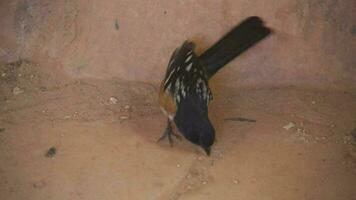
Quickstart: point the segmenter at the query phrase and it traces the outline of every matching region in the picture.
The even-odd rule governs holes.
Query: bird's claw
[[[163,134],[157,141],[157,143],[163,140],[167,137],[168,137],[168,140],[171,147],[172,147],[174,142],[172,136],[172,135],[178,139],[181,140],[182,138],[181,136],[173,132],[171,127],[169,123]]]

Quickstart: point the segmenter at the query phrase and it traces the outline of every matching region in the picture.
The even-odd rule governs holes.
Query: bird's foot
[[[173,146],[173,140],[172,136],[173,136],[180,140],[182,139],[181,136],[173,132],[170,122],[168,122],[167,126],[163,134],[157,141],[158,142],[162,141],[163,140],[168,137],[168,140],[171,147]]]

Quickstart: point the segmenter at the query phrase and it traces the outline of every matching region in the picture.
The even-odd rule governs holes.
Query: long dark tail
[[[255,44],[270,34],[271,30],[263,25],[263,21],[258,17],[253,16],[248,18],[242,22],[233,29],[221,39],[210,48],[200,55],[200,57],[207,67],[207,71],[209,78],[213,76],[217,71],[229,62]]]

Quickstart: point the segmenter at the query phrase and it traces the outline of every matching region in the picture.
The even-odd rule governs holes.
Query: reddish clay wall
[[[262,17],[273,30],[274,34],[233,62],[216,77],[217,81],[224,79],[220,84],[235,86],[281,86],[290,85],[314,87],[356,87],[356,2],[352,0],[261,0],[254,1],[240,0],[226,0],[218,1],[208,0],[165,1],[149,0],[145,1],[133,0],[114,1],[110,0],[64,0],[60,1],[44,0],[2,0],[0,4],[0,61],[9,62],[22,57],[38,62],[48,71],[59,70],[74,78],[89,77],[105,79],[115,78],[124,80],[147,81],[159,82],[162,77],[171,52],[187,38],[197,42],[199,52],[208,47],[232,27],[248,16],[255,15]]]

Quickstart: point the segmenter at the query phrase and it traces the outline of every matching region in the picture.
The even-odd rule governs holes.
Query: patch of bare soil
[[[156,143],[165,126],[165,117],[161,113],[156,101],[158,86],[154,84],[111,80],[72,80],[62,77],[62,81],[51,82],[35,63],[23,60],[0,66],[0,199],[47,199],[176,199],[243,199],[247,200],[260,199],[297,199],[350,200],[356,198],[356,140],[354,132],[356,125],[356,94],[351,91],[323,91],[292,88],[247,89],[227,88],[214,88],[215,98],[210,110],[210,114],[217,131],[217,141],[210,158],[205,156],[200,149],[184,141],[176,141],[172,149],[167,143]]]

